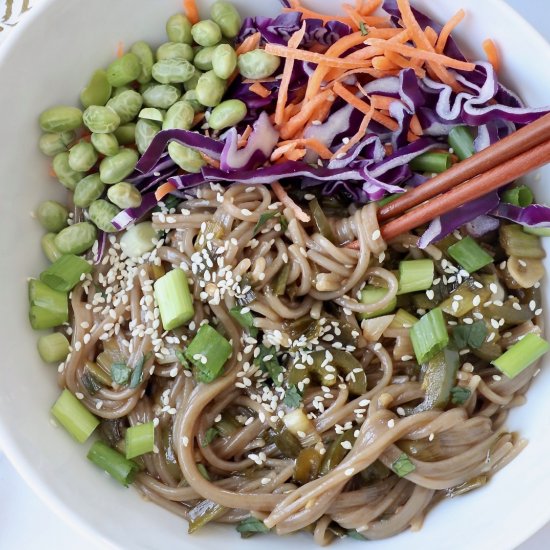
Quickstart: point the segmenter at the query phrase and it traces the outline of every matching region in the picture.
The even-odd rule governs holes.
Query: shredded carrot
[[[369,114],[371,111],[371,106],[357,97],[353,93],[343,86],[340,82],[336,82],[333,87],[334,92],[339,96],[365,115]]]
[[[117,58],[121,58],[124,54],[124,43],[121,41],[120,40],[117,44],[117,50],[116,52]]]
[[[383,0],[365,0],[356,3],[361,5],[361,7],[358,6],[357,9],[362,15],[370,15],[376,11],[381,5]]]
[[[398,123],[387,115],[378,111],[373,111],[373,120],[381,124],[385,127],[392,131],[396,131],[399,127]]]
[[[259,82],[255,82],[249,86],[249,90],[259,96],[263,98],[269,97],[271,93],[271,91],[269,90]]]
[[[306,223],[310,221],[310,216],[305,213],[289,196],[279,182],[273,182],[271,185],[273,191],[278,200],[286,207],[290,208],[294,213],[298,220]]]
[[[237,47],[236,52],[239,55],[249,52],[253,50],[257,49],[260,44],[261,40],[261,34],[262,33],[258,32],[248,37]]]
[[[423,130],[417,115],[415,114],[411,117],[410,128],[411,130],[415,135],[420,136],[423,134]]]
[[[377,95],[373,95],[369,97],[371,104],[375,109],[384,110],[389,110],[392,102],[399,101],[392,97]]]
[[[280,132],[283,139],[290,139],[300,130],[301,130],[310,118],[315,112],[317,108],[323,104],[331,93],[329,89],[317,95],[314,99],[313,99],[306,103],[298,113],[288,120],[288,122],[281,128]]]
[[[482,44],[483,48],[488,60],[491,64],[496,72],[500,71],[501,65],[501,57],[498,49],[495,43],[492,39],[486,39]]]
[[[445,49],[448,40],[452,32],[458,24],[462,21],[465,16],[465,11],[461,9],[445,24],[440,33],[436,46],[436,53],[443,53]]]
[[[400,68],[412,68],[418,78],[424,78],[426,75],[426,71],[413,61],[407,59],[399,54],[395,52],[385,51],[385,57],[387,58]]]
[[[321,142],[317,139],[313,138],[306,138],[304,139],[299,139],[287,141],[280,142],[279,145],[283,146],[292,144],[298,147],[302,146],[312,150],[316,152],[320,157],[324,159],[328,159],[332,158],[332,152]]]
[[[214,159],[203,152],[199,152],[204,161],[209,165],[215,168],[220,168],[220,163],[218,160]]]
[[[252,127],[248,124],[246,128],[243,132],[238,141],[238,147],[241,148],[245,146],[252,132]]]
[[[350,17],[339,17],[331,15],[320,13],[300,6],[295,8],[282,8],[282,12],[289,13],[298,12],[302,14],[302,20],[307,19],[318,19],[326,23],[330,21],[338,21],[347,25],[351,26],[355,25],[353,21]]]
[[[438,35],[435,30],[431,27],[427,26],[424,31],[425,34],[433,49],[435,47],[438,39]]]
[[[167,182],[160,185],[155,192],[155,197],[157,201],[161,201],[164,197],[173,191],[177,189],[177,187],[173,184],[169,182]]]
[[[372,59],[372,65],[375,69],[384,71],[388,71],[400,68],[385,56],[377,56]]]
[[[306,153],[306,150],[302,149],[294,149],[285,154],[286,159],[292,161],[296,161],[300,160],[305,157]]]
[[[267,83],[271,83],[277,81],[278,79],[274,77],[267,77],[269,78],[261,79],[244,79],[241,81],[245,84],[253,84],[258,82],[263,84]]]
[[[342,8],[348,16],[352,21],[355,29],[359,29],[361,24],[365,25],[365,21],[362,15],[352,6],[347,3],[342,4]]]
[[[285,64],[279,90],[275,113],[275,125],[280,126],[284,119],[284,111],[288,98],[288,90],[292,76],[294,65],[294,60],[291,58],[287,58]],[[290,38],[288,42],[288,47],[297,49],[306,33],[306,23],[304,22],[300,30],[296,31]]]
[[[363,138],[366,133],[374,111],[374,109],[371,105],[369,112],[363,119],[359,128],[358,132],[345,144],[334,154],[332,158],[336,159],[342,156],[357,143]]]
[[[184,10],[188,19],[189,19],[192,24],[197,24],[200,20],[199,12],[195,0],[183,0],[183,4]]]
[[[193,120],[192,124],[192,128],[193,127],[200,123],[205,117],[204,113],[196,113]]]
[[[50,165],[48,171],[48,175],[55,178],[57,177],[57,175],[54,170],[52,165]]]
[[[353,241],[345,245],[344,246],[343,248],[354,250],[360,250],[360,245],[358,240],[354,241]]]

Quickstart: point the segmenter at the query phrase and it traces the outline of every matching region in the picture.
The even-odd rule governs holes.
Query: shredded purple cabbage
[[[155,192],[150,192],[142,195],[142,202],[140,206],[135,208],[129,208],[122,211],[112,220],[113,225],[120,231],[141,218],[153,209],[158,203],[158,201],[155,196]]]
[[[530,227],[537,228],[550,227],[550,207],[543,205],[535,204],[525,207],[521,207],[502,202],[490,213],[500,218],[506,219],[518,224]]]
[[[105,250],[108,238],[108,234],[100,230],[98,233],[97,238],[98,246],[97,250],[94,255],[93,261],[94,265],[99,265],[102,260]]]

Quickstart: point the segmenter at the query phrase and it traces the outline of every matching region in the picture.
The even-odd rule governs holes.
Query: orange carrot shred
[[[461,9],[445,24],[441,31],[435,48],[437,53],[443,53],[445,49],[446,44],[452,32],[458,24],[462,21],[465,16],[465,11]]]
[[[242,135],[240,137],[238,143],[238,147],[240,148],[245,146],[248,141],[248,139],[252,132],[252,127],[248,124],[245,130],[244,130]]]
[[[124,43],[121,41],[120,40],[117,44],[117,50],[116,52],[117,58],[121,58],[124,54]]]
[[[300,160],[305,157],[306,153],[306,150],[302,149],[295,149],[290,151],[284,155],[288,160],[292,161],[296,161]]]
[[[183,4],[184,10],[188,19],[189,19],[192,24],[197,24],[200,20],[199,12],[195,0],[183,0]]]
[[[263,98],[270,97],[268,96],[272,93],[268,89],[259,82],[254,82],[256,83],[251,84],[249,88],[250,91]]]
[[[377,56],[372,59],[372,65],[375,69],[384,71],[388,71],[393,70],[400,67],[397,66],[390,60],[385,56]]]
[[[202,121],[205,117],[204,113],[196,113],[193,120],[192,125],[193,128],[195,126]]]
[[[305,213],[290,197],[282,186],[279,182],[273,182],[271,185],[273,191],[277,199],[286,207],[290,208],[294,213],[297,219],[302,222],[306,223],[310,221],[310,216]]]
[[[349,17],[341,17],[320,13],[300,6],[295,8],[282,8],[282,13],[289,13],[298,12],[302,14],[302,19],[318,19],[326,23],[330,21],[337,21],[348,25],[353,27],[353,20]]]
[[[314,99],[313,99],[305,104],[300,111],[296,114],[281,128],[280,132],[283,139],[290,139],[299,131],[303,128],[313,114],[315,113],[316,109],[326,101],[331,92],[329,89],[317,95]]]
[[[492,39],[486,39],[482,44],[483,48],[488,60],[491,64],[496,72],[500,71],[501,65],[501,57],[498,49],[495,43]]]
[[[420,136],[423,134],[423,130],[417,115],[415,113],[412,117],[411,121],[410,126],[411,131],[416,135]]]
[[[370,96],[371,105],[376,109],[383,110],[389,110],[392,103],[399,100],[391,97],[378,95]]]
[[[424,32],[432,47],[433,48],[435,47],[438,39],[438,35],[435,30],[431,27],[427,26],[424,31]]]
[[[366,16],[370,15],[376,11],[381,5],[383,0],[367,0],[361,2],[361,7],[357,7],[357,9],[361,14]]]
[[[57,175],[54,170],[52,165],[49,166],[48,175],[55,178],[57,177]]]
[[[173,184],[169,182],[160,185],[155,192],[155,197],[157,201],[161,201],[164,197],[176,189],[178,188]]]
[[[214,159],[203,152],[199,152],[204,161],[211,166],[215,168],[220,168],[220,163],[218,160]]]
[[[261,34],[262,33],[258,32],[248,37],[237,47],[236,52],[239,56],[243,54],[258,48],[260,44],[261,38]]]
[[[284,146],[293,144],[298,147],[303,146],[312,150],[319,154],[320,157],[324,159],[328,159],[332,158],[332,152],[321,142],[315,138],[304,138],[293,140],[280,142],[279,145]]]
[[[334,154],[332,158],[339,158],[342,156],[363,138],[366,133],[374,111],[374,109],[371,105],[369,112],[363,119],[359,128],[358,132],[345,144]]]
[[[365,115],[369,114],[371,111],[371,107],[346,88],[339,82],[335,82],[333,89],[335,93]]]

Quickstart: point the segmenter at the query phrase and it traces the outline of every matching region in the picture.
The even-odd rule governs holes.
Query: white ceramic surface
[[[258,539],[243,543],[234,532],[218,527],[191,538],[185,535],[186,526],[177,518],[139,499],[133,491],[121,489],[85,461],[86,446],[78,446],[62,431],[52,427],[47,412],[57,393],[51,368],[40,363],[33,348],[34,337],[27,326],[25,286],[27,276],[38,273],[44,264],[38,244],[41,231],[29,215],[38,200],[61,194],[59,187],[47,176],[47,164],[35,147],[37,137],[36,114],[51,104],[74,101],[90,70],[112,58],[119,39],[128,44],[141,38],[160,43],[165,18],[182,4],[175,0],[140,0],[116,0],[72,0],[44,0],[0,50],[0,129],[2,188],[0,196],[0,219],[6,229],[0,234],[2,327],[3,360],[0,369],[0,446],[35,491],[69,521],[91,534],[102,547],[117,546],[134,549],[180,548],[208,550],[222,544],[229,549],[257,544]],[[406,533],[394,539],[368,544],[381,550],[420,547],[451,549],[459,544],[453,533],[472,548],[512,549],[543,525],[550,514],[550,485],[544,457],[550,453],[550,442],[545,436],[550,403],[546,396],[550,382],[550,373],[543,371],[530,391],[528,404],[513,413],[508,424],[530,440],[528,448],[485,489],[438,506],[429,516],[421,533]],[[488,36],[494,37],[504,50],[505,80],[532,105],[547,104],[550,85],[550,51],[546,42],[499,0],[461,0],[469,15],[459,34],[467,52],[480,55],[480,50],[472,47]],[[417,4],[433,14],[436,5],[439,20],[448,18],[457,7],[454,0],[421,0]],[[313,548],[309,536],[299,535],[284,540]],[[276,12],[278,5],[275,0],[263,0],[262,13]],[[280,547],[278,539],[263,537],[261,543],[267,549]],[[329,9],[332,0],[318,0],[309,4]],[[538,197],[550,202],[550,192],[541,188]],[[236,3],[251,10],[252,1],[241,0]]]

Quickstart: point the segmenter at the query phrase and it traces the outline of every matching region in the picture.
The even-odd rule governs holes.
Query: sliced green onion
[[[56,327],[64,323],[68,322],[68,297],[67,293],[54,290],[39,280],[33,279],[29,281],[28,291],[30,306],[29,317],[32,328],[38,330]]]
[[[187,276],[182,269],[177,268],[170,271],[155,282],[154,287],[154,292],[156,301],[159,307],[162,323],[165,330],[172,330],[191,320],[194,316],[193,299],[189,290]]]
[[[368,305],[375,304],[384,298],[388,292],[388,288],[376,287],[372,285],[366,285],[361,292],[360,303]],[[359,313],[359,319],[370,319],[390,313],[396,308],[397,300],[395,296],[386,307],[372,313]]]
[[[154,425],[152,421],[150,422],[136,425],[128,428],[125,437],[125,448],[126,458],[129,459],[148,453],[152,452],[154,448]]]
[[[534,235],[525,233],[521,226],[513,224],[500,226],[500,243],[506,253],[507,256],[513,256],[521,258],[540,259],[545,258],[545,253],[538,238]]]
[[[113,381],[107,372],[102,369],[96,362],[87,361],[85,365],[85,371],[89,373],[98,383],[104,386],[112,386]]]
[[[486,252],[476,241],[469,236],[448,247],[448,254],[466,270],[467,272],[472,273],[492,263],[493,263],[493,257]]]
[[[215,520],[223,515],[227,512],[227,508],[210,500],[201,500],[196,506],[189,510],[188,521],[188,533],[192,533],[203,527],[208,523]]]
[[[411,161],[409,165],[412,170],[417,172],[436,173],[440,173],[444,172],[450,168],[452,163],[451,155],[448,153],[439,153],[429,152],[418,156]]]
[[[273,295],[278,296],[284,295],[286,289],[289,273],[290,275],[290,263],[286,263],[281,269],[278,273],[273,286]]]
[[[550,236],[550,227],[535,227],[523,226],[523,228],[524,232],[541,237],[546,237]]]
[[[38,341],[37,346],[39,354],[43,361],[50,363],[57,363],[65,360],[69,352],[69,342],[65,336],[62,333],[56,332],[48,335],[41,336]]]
[[[388,328],[411,328],[418,320],[418,318],[408,312],[403,308],[398,309],[392,322]]]
[[[474,140],[470,129],[466,126],[457,126],[450,131],[448,138],[448,142],[454,153],[462,161],[470,157],[475,153]]]
[[[130,370],[125,363],[113,363],[111,366],[111,375],[112,381],[118,385],[124,385],[128,383],[130,376]]]
[[[243,520],[237,525],[236,530],[241,534],[241,538],[248,538],[257,533],[268,533],[269,530],[262,521],[256,518],[251,516]]]
[[[201,326],[193,339],[185,351],[185,355],[189,362],[193,364],[195,368],[195,377],[200,382],[207,383],[211,382],[220,375],[224,365],[232,353],[232,345],[216,330],[207,324]]]
[[[384,206],[392,202],[401,196],[401,193],[397,193],[395,194],[391,194],[376,202],[379,208],[380,207]]]
[[[310,420],[305,413],[303,409],[298,408],[287,413],[282,419],[284,424],[290,433],[297,437],[303,447],[312,447],[321,441],[321,437]]]
[[[539,336],[532,333],[525,335],[522,339],[511,347],[503,354],[498,358],[492,361],[492,364],[507,376],[508,378],[513,379],[525,369],[546,353],[550,348],[550,344]]]
[[[59,422],[78,442],[82,443],[86,441],[98,425],[100,421],[92,414],[88,410],[69,390],[65,389],[61,394],[51,409],[52,414]]]
[[[435,308],[423,316],[410,330],[410,336],[418,363],[421,364],[430,360],[448,344],[449,338],[441,309]]]
[[[401,261],[399,265],[399,284],[398,295],[410,293],[429,289],[432,286],[434,277],[434,262],[430,259],[421,259],[417,260],[411,260]]]
[[[103,470],[120,483],[126,487],[133,482],[139,469],[138,465],[134,462],[126,459],[124,456],[101,441],[96,441],[91,447],[87,455],[87,457],[90,461]]]
[[[400,477],[404,477],[413,472],[416,468],[406,453],[402,453],[398,458],[391,466],[392,470]]]
[[[80,281],[83,274],[91,273],[92,267],[86,260],[81,257],[71,254],[67,254],[59,258],[44,271],[40,274],[40,280],[54,290],[67,292],[73,289]]]
[[[504,191],[501,198],[503,202],[511,204],[517,206],[522,207],[526,207],[530,205],[534,202],[534,197],[533,193],[530,188],[524,185],[521,185]]]
[[[329,240],[334,243],[335,241],[335,236],[333,231],[326,216],[323,211],[316,197],[309,202],[309,206],[314,224],[320,234]]]
[[[55,244],[56,233],[47,233],[42,237],[41,242],[42,249],[45,255],[50,262],[54,262],[62,256],[62,254],[59,250]]]
[[[247,329],[248,333],[252,336],[257,336],[258,330],[254,325],[254,318],[253,314],[249,311],[243,313],[242,308],[238,307],[233,307],[230,311],[231,316],[238,322],[241,327]]]

